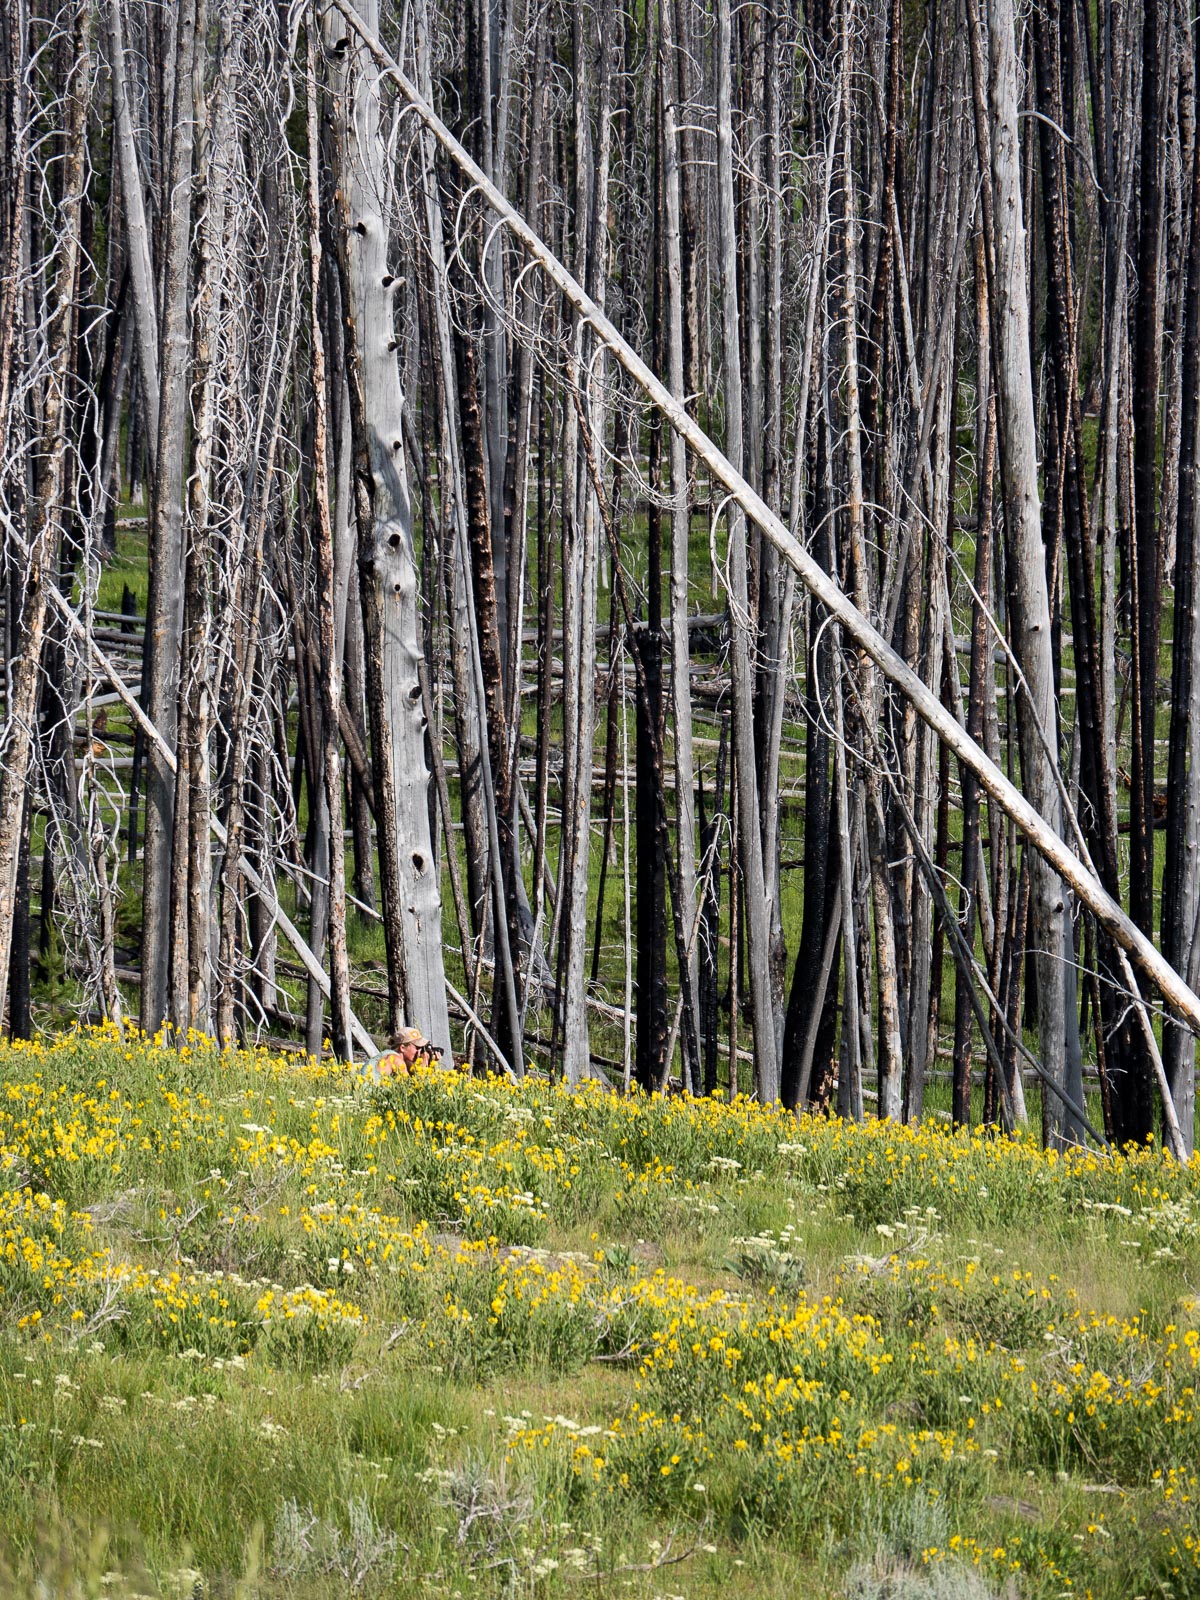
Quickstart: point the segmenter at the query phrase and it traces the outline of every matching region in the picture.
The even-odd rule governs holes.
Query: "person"
[[[419,1028],[408,1027],[389,1037],[389,1049],[366,1064],[374,1080],[378,1082],[388,1077],[408,1075],[418,1062],[429,1064],[435,1049]]]
[[[428,1065],[432,1057],[433,1046],[418,1027],[410,1027],[393,1036],[390,1042],[404,1064],[402,1070],[408,1073],[418,1062]]]

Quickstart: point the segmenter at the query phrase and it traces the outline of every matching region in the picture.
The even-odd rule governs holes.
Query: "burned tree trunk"
[[[308,42],[308,201],[313,409],[313,496],[316,519],[320,661],[319,665],[324,816],[328,839],[327,928],[330,972],[332,1045],[338,1060],[350,1059],[352,1045],[350,1026],[350,981],[346,934],[345,857],[339,724],[342,707],[341,654],[337,646],[334,545],[330,506],[325,348],[321,312],[322,252],[315,44],[311,27]],[[309,1050],[319,1054],[321,1038],[309,1039]]]
[[[1200,454],[1200,140],[1194,141],[1183,351],[1183,403],[1181,423],[1167,798],[1166,854],[1162,890],[1161,937],[1165,957],[1192,982],[1199,978],[1200,941],[1195,938],[1196,909],[1200,890],[1200,594],[1197,589],[1197,562],[1200,558],[1200,484],[1196,483]],[[1162,1056],[1188,1151],[1194,1148],[1195,1092],[1195,1042],[1192,1034],[1175,1022],[1164,1023]]]
[[[195,108],[192,82],[198,56],[203,61],[205,0],[185,0],[178,13],[174,67],[174,102],[162,302],[159,423],[150,514],[150,577],[143,672],[143,702],[150,719],[172,749],[176,740],[183,602],[183,500],[188,378],[188,291]],[[150,1032],[158,1028],[168,1013],[173,843],[175,835],[175,778],[158,747],[152,745],[146,756],[146,814],[143,873],[141,1025]]]

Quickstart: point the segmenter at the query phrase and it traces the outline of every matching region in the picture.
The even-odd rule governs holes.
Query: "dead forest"
[[[358,1059],[408,1021],[476,1065],[827,1106],[848,1117],[920,1118],[937,1099],[957,1123],[1040,1124],[1047,1142],[1162,1140],[1191,1155],[1200,967],[1200,495],[1200,151],[1195,18],[1176,0],[645,0],[0,0],[0,523],[5,664],[0,742],[0,1013],[14,1038],[82,1014],[231,1039],[288,1038]]]

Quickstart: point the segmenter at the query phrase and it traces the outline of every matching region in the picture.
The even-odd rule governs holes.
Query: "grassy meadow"
[[[1054,1156],[1027,1141],[792,1116],[753,1105],[573,1092],[531,1076],[521,1087],[434,1071],[375,1089],[334,1065],[193,1043],[178,1052],[103,1029],[0,1050],[0,1594],[122,1597],[623,1596],[668,1600],[784,1595],[916,1600],[1199,1595],[1200,1174],[1152,1153]]]

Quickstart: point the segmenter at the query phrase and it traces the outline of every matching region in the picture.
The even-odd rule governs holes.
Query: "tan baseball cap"
[[[402,1030],[393,1038],[397,1048],[409,1044],[420,1047],[428,1043],[420,1029],[415,1027],[409,1027]]]

